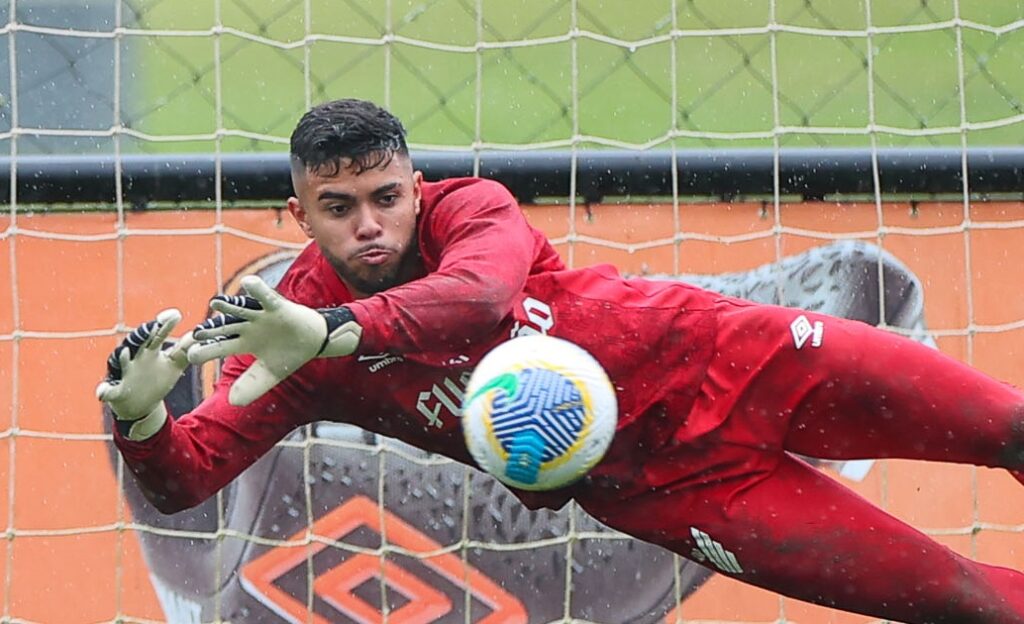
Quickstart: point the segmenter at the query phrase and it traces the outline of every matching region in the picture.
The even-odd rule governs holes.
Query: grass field
[[[309,102],[354,95],[386,103],[406,121],[414,144],[469,147],[474,141],[514,145],[568,140],[575,134],[652,147],[674,127],[685,133],[737,133],[726,137],[680,137],[678,146],[771,146],[772,138],[741,133],[769,133],[776,125],[798,129],[782,136],[783,146],[869,145],[869,82],[873,83],[875,124],[901,129],[901,133],[878,133],[880,145],[959,145],[959,133],[902,137],[902,130],[957,128],[961,122],[958,58],[963,57],[966,120],[973,123],[1012,119],[1024,111],[1024,30],[1011,29],[1000,35],[965,28],[959,48],[956,28],[854,36],[785,32],[776,33],[778,112],[773,92],[772,35],[767,32],[698,34],[725,29],[760,29],[770,23],[771,3],[763,0],[646,0],[637,2],[580,0],[310,0],[308,27],[305,1],[222,0],[219,15],[224,26],[278,42],[301,42],[306,33],[377,40],[388,32],[414,40],[470,48],[453,52],[399,42],[388,45],[319,40],[287,50],[232,34],[214,35],[131,37],[128,49],[131,68],[124,115],[134,129],[153,135],[203,135],[220,127],[283,139]],[[857,0],[781,0],[774,3],[775,23],[812,29],[865,31],[867,6]],[[196,0],[134,2],[125,17],[144,29],[206,31],[216,23],[214,3]],[[954,1],[890,0],[870,3],[871,24],[881,28],[944,23],[954,18]],[[960,1],[961,18],[998,28],[1023,18],[1024,9],[1019,1]],[[632,47],[588,38],[474,52],[474,43],[557,37],[570,32],[574,19],[579,29],[639,45]],[[1024,123],[970,131],[970,144],[1016,144],[1024,140]],[[224,150],[283,149],[272,140],[228,137]],[[210,141],[144,143],[145,150],[208,151]],[[684,36],[653,43],[645,40],[672,32],[673,21]],[[873,81],[868,75],[868,49],[873,53]]]

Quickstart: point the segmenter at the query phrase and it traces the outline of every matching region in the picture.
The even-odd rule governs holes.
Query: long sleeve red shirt
[[[152,501],[166,513],[196,505],[217,492],[294,428],[318,420],[348,422],[472,465],[464,443],[459,420],[462,394],[474,364],[492,347],[520,333],[539,332],[566,338],[588,349],[606,368],[619,394],[619,431],[605,461],[591,474],[618,483],[632,478],[637,449],[659,447],[681,423],[703,376],[712,348],[714,325],[708,293],[679,283],[622,279],[610,266],[568,271],[541,231],[531,228],[511,194],[498,183],[467,177],[424,184],[416,236],[423,267],[419,278],[356,302],[315,244],[303,250],[277,288],[287,298],[311,307],[349,306],[364,329],[357,353],[348,357],[313,360],[248,407],[233,407],[226,401],[230,384],[252,361],[249,356],[228,358],[212,394],[191,413],[172,419],[151,439],[135,443],[115,434],[115,443]],[[529,506],[561,506],[578,488],[542,495],[519,493]],[[676,408],[668,418],[660,406],[669,400]]]

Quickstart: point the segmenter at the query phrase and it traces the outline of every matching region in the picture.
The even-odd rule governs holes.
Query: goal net
[[[417,165],[429,177],[481,174],[505,181],[571,266],[610,262],[625,273],[681,280],[751,299],[804,307],[870,322],[933,346],[1012,384],[1024,383],[1024,301],[1016,274],[1024,259],[1024,103],[1024,11],[1013,2],[780,0],[603,2],[595,0],[213,0],[110,0],[95,2],[11,0],[0,12],[0,128],[7,201],[0,218],[0,489],[6,539],[0,545],[0,619],[5,622],[270,622],[506,623],[869,622],[742,585],[704,567],[608,530],[571,504],[560,511],[529,512],[490,477],[390,440],[339,424],[322,423],[296,431],[213,500],[184,513],[164,517],[148,505],[111,447],[109,425],[93,395],[108,353],[124,333],[165,307],[180,307],[188,323],[202,321],[210,295],[237,291],[242,276],[278,279],[306,241],[282,208],[288,192],[286,138],[309,105],[337,97],[364,97],[386,106],[406,123]],[[959,552],[992,563],[1024,569],[1020,488],[1001,471],[892,460],[816,464],[845,484]],[[216,371],[192,368],[168,399],[172,413],[186,413],[208,392]],[[418,409],[425,415],[458,410],[463,380],[423,388]]]

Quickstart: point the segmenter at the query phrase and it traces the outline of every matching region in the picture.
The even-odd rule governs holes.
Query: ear
[[[293,217],[300,228],[307,237],[313,238],[313,232],[307,220],[307,214],[301,205],[297,197],[292,196],[288,198],[287,203],[288,210]]]
[[[423,176],[421,171],[418,170],[413,172],[413,193],[415,212],[417,216],[419,215],[422,195],[422,188]]]

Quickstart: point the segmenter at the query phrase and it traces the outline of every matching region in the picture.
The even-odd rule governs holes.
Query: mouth
[[[365,264],[376,266],[385,263],[392,255],[392,251],[382,247],[373,247],[362,251],[355,253],[355,259]]]

